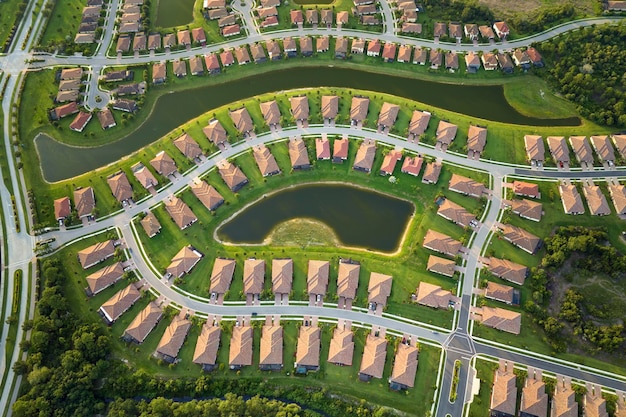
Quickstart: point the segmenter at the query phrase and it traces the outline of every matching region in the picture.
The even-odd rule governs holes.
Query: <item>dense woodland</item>
[[[626,47],[626,25],[622,24],[615,26],[597,26],[575,31],[543,43],[538,47],[548,64],[548,70],[540,72],[565,98],[575,103],[581,115],[597,123],[610,126],[626,126]]]
[[[112,356],[111,339],[104,323],[95,315],[79,317],[64,295],[67,278],[59,261],[55,259],[47,259],[40,264],[41,290],[35,321],[24,323],[25,330],[32,329],[31,339],[20,346],[29,353],[26,361],[15,362],[14,371],[25,376],[18,399],[13,407],[13,415],[17,417],[47,416],[66,417],[92,416],[98,414],[114,416],[189,416],[202,415],[235,417],[240,416],[337,416],[379,417],[394,416],[392,412],[362,400],[346,398],[317,387],[303,387],[275,385],[260,378],[217,378],[207,375],[197,378],[158,378],[140,369],[133,369]],[[166,398],[184,398],[191,400],[184,403],[173,402]],[[213,398],[205,401],[190,401],[199,398]],[[135,401],[138,397],[145,401]],[[264,413],[256,412],[263,409]]]
[[[591,294],[583,293],[574,288],[568,288],[559,302],[557,311],[549,312],[548,306],[553,295],[551,290],[559,279],[570,279],[575,275],[581,277],[605,276],[610,278],[615,287],[623,290],[626,279],[626,256],[618,253],[615,248],[607,244],[608,240],[606,231],[575,226],[559,228],[556,233],[545,241],[547,253],[542,260],[541,266],[532,270],[530,278],[530,284],[533,291],[532,298],[525,303],[524,308],[533,314],[534,321],[544,328],[548,342],[557,351],[565,351],[568,345],[580,345],[580,338],[584,339],[590,352],[604,351],[611,354],[624,346],[624,327],[622,323],[626,317],[617,309],[598,303]],[[565,263],[572,271],[567,274],[562,274]]]

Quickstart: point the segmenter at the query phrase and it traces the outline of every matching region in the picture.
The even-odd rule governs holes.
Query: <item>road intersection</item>
[[[138,272],[154,291],[174,303],[199,314],[238,315],[255,312],[260,315],[273,314],[300,316],[311,315],[335,319],[347,319],[370,326],[381,326],[441,345],[445,352],[444,376],[438,391],[437,416],[461,416],[466,402],[471,400],[471,385],[474,377],[469,361],[477,355],[507,359],[519,364],[535,366],[550,372],[570,376],[575,379],[594,382],[610,388],[624,390],[626,386],[625,378],[608,375],[602,371],[584,367],[472,338],[470,317],[471,295],[477,279],[479,256],[501,211],[503,183],[511,175],[542,179],[623,176],[625,172],[622,168],[609,171],[579,171],[559,172],[548,170],[536,171],[523,167],[467,158],[463,155],[438,151],[427,145],[410,142],[396,136],[342,126],[312,126],[298,130],[290,129],[259,135],[254,139],[234,144],[188,172],[183,177],[146,199],[112,216],[78,229],[52,232],[44,237],[55,237],[59,248],[90,233],[114,227],[120,230]],[[431,326],[337,308],[333,306],[313,307],[293,304],[280,306],[211,305],[197,297],[189,297],[174,289],[151,267],[131,229],[131,221],[134,216],[186,187],[192,179],[214,167],[215,163],[246,151],[256,144],[285,139],[298,135],[318,137],[325,134],[372,138],[381,143],[441,159],[447,162],[490,173],[493,192],[488,210],[474,234],[459,291],[461,307],[455,318],[455,327],[452,331],[440,329],[433,330]],[[396,35],[393,13],[386,2],[382,2],[385,33],[376,33],[334,28],[296,29],[261,34],[252,16],[249,2],[234,7],[242,16],[248,36],[231,42],[149,56],[110,58],[106,53],[115,35],[114,23],[119,0],[113,0],[108,11],[103,38],[94,57],[74,56],[70,57],[28,52],[42,27],[43,15],[26,11],[20,32],[12,44],[25,46],[0,58],[0,70],[12,77],[4,77],[5,93],[2,102],[4,116],[3,131],[7,155],[13,155],[12,107],[17,97],[24,71],[57,66],[90,66],[90,77],[86,105],[93,109],[103,107],[108,101],[108,93],[99,89],[97,79],[105,67],[113,65],[143,64],[157,61],[188,57],[218,51],[219,49],[290,36],[319,35],[358,37],[425,47],[435,47],[459,51],[490,51],[497,48],[507,50],[542,41],[579,27],[616,22],[611,18],[597,18],[567,23],[537,35],[504,43],[483,45],[436,43],[431,40],[404,37]],[[8,252],[1,253],[5,268],[4,283],[10,286],[3,310],[11,311],[13,274],[33,259],[35,238],[28,233],[29,220],[24,215],[26,211],[19,194],[22,187],[13,159],[9,157],[9,178],[14,194],[0,181],[0,199],[7,214],[14,212],[11,195],[15,195],[17,218],[5,215],[3,236]],[[20,381],[1,355],[0,374],[7,374],[7,383],[0,394],[0,403],[5,410],[15,398]],[[458,359],[462,363],[456,402],[448,402],[454,365]],[[31,310],[20,309],[18,341],[22,339],[22,323],[33,314],[34,300],[30,300]],[[28,274],[24,273],[19,297],[22,307],[28,304]],[[0,348],[4,348],[8,326],[3,326]],[[20,355],[17,343],[12,356],[14,362]],[[105,100],[95,101],[98,94]]]

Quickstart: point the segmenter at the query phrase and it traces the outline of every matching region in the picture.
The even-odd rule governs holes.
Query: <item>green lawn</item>
[[[476,359],[475,364],[476,374],[476,378],[480,379],[480,389],[478,395],[474,396],[472,403],[470,404],[469,415],[471,417],[483,417],[489,415],[491,394],[494,376],[494,373],[498,366],[496,363],[480,359]]]
[[[85,0],[57,0],[51,10],[51,13],[47,21],[42,35],[39,41],[39,45],[51,52],[58,48],[68,54],[72,54],[75,51],[82,51],[86,55],[92,54],[95,48],[95,44],[81,45],[74,44],[74,37],[78,31],[82,16],[82,11],[86,4]]]
[[[12,29],[15,23],[19,5],[22,0],[6,0],[1,2],[0,3],[0,51],[4,52],[3,51],[4,46],[8,46],[7,42]]]

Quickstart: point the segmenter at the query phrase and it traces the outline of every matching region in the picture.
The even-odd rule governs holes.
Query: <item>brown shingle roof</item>
[[[437,137],[436,136],[436,141],[445,145],[449,145],[454,139],[456,135],[458,129],[457,125],[452,124],[443,120],[441,120],[438,125],[436,133]]]
[[[506,366],[501,359],[499,368],[495,373],[493,385],[493,389],[491,399],[490,409],[496,411],[513,416],[515,413],[517,392],[516,383],[516,377],[513,371],[513,363]]]
[[[423,158],[419,156],[411,157],[406,156],[404,160],[401,168],[401,172],[409,174],[414,176],[418,176],[420,172],[423,162]]]
[[[121,279],[124,273],[124,269],[121,262],[116,262],[116,263],[105,267],[93,273],[86,277],[87,284],[92,294],[96,294],[112,285]]]
[[[527,196],[533,198],[539,198],[540,196],[539,188],[538,184],[529,183],[520,181],[514,181],[512,184],[513,192],[517,195]]]
[[[385,305],[389,296],[391,292],[392,282],[392,276],[379,273],[375,272],[371,272],[368,287],[368,302],[378,304]]]
[[[233,191],[237,190],[242,185],[248,182],[247,178],[240,168],[231,163],[227,161],[223,161],[218,164],[218,168],[220,175],[228,187]]]
[[[545,148],[543,140],[541,136],[531,135],[525,135],[524,138],[525,147],[527,156],[530,161],[536,161],[543,162],[545,158]]]
[[[192,192],[200,201],[206,208],[212,211],[221,205],[224,201],[224,199],[221,195],[215,188],[204,181],[199,181],[197,182],[193,182],[190,186]]]
[[[510,286],[496,283],[489,281],[487,286],[485,290],[485,297],[503,302],[510,304],[513,302],[514,288]]]
[[[337,293],[338,297],[343,297],[349,299],[355,299],[359,280],[360,264],[346,261],[340,260],[338,269],[337,288]]]
[[[138,343],[143,343],[148,334],[152,331],[162,317],[163,313],[160,307],[153,302],[150,302],[134,319],[125,330],[124,335],[131,338]]]
[[[354,161],[353,168],[367,172],[371,172],[371,170],[374,160],[376,152],[376,145],[375,141],[370,139],[365,139],[361,144],[358,150]]]
[[[328,362],[340,365],[351,366],[352,364],[354,348],[353,336],[352,331],[348,328],[341,328],[337,327],[334,331],[330,344],[328,356]]]
[[[321,107],[322,115],[324,119],[334,119],[337,115],[338,112],[339,98],[338,96],[322,96],[321,103]]]
[[[626,214],[626,186],[622,185],[609,185],[609,190],[615,209],[618,214]]]
[[[384,156],[383,161],[381,165],[380,171],[381,175],[389,175],[393,174],[393,172],[397,163],[402,157],[402,152],[398,150],[391,150]]]
[[[321,331],[319,327],[315,326],[300,326],[295,362],[295,366],[308,366],[315,367],[319,366],[320,347]]]
[[[330,159],[331,155],[330,150],[330,143],[328,139],[324,138],[316,138],[315,142],[316,146],[316,156],[318,160],[325,160]]]
[[[428,183],[437,183],[439,176],[441,172],[442,164],[437,162],[429,162],[426,166],[423,176],[423,182]]]
[[[140,162],[130,167],[135,177],[142,186],[147,189],[154,186],[158,185],[158,182],[154,175],[151,173],[149,169]]]
[[[186,228],[197,221],[197,218],[192,211],[179,197],[172,196],[164,201],[164,206],[166,210],[172,219],[181,230]]]
[[[289,140],[288,144],[289,152],[292,168],[305,167],[310,166],[310,163],[306,146],[304,142],[301,138],[298,137],[293,139]]]
[[[412,117],[409,126],[409,133],[418,136],[422,135],[425,131],[428,125],[431,115],[431,114],[427,112],[423,112],[415,110],[412,115]]]
[[[59,199],[54,200],[54,209],[55,219],[58,220],[63,219],[71,215],[71,205],[69,197],[64,197]]]
[[[626,135],[612,135],[612,139],[615,146],[620,154],[623,158],[626,158]]]
[[[191,44],[191,38],[189,30],[183,30],[177,32],[177,36],[178,44],[181,45],[187,45]]]
[[[259,365],[283,365],[283,330],[281,326],[268,325],[264,325],[262,329],[262,334],[260,342],[260,354]]]
[[[112,239],[104,242],[99,242],[93,245],[78,252],[78,259],[84,269],[86,269],[113,256],[115,252],[115,248]]]
[[[478,198],[481,197],[486,188],[483,184],[469,178],[456,174],[452,174],[449,184],[449,190],[457,192],[462,194],[467,195]]]
[[[521,326],[521,314],[510,310],[488,307],[485,306],[480,309],[478,314],[480,315],[482,324],[488,327],[514,334],[519,334]]]
[[[601,388],[600,386],[594,386],[590,383],[586,384],[587,391],[583,399],[584,409],[584,413],[585,417],[609,417],[606,409],[606,400],[602,397]]]
[[[202,328],[196,344],[193,356],[193,363],[204,365],[216,365],[217,355],[220,343],[221,329],[219,326],[215,326],[208,322],[205,322]]]
[[[453,295],[450,291],[444,290],[439,286],[421,281],[417,289],[416,296],[416,303],[435,308],[446,309],[450,308],[450,303],[453,299]]]
[[[525,381],[525,385],[522,392],[520,407],[520,413],[526,413],[529,415],[543,416],[547,415],[548,407],[548,396],[545,391],[545,384],[542,379],[542,375],[541,371],[529,367],[528,371],[528,375]]]
[[[173,159],[164,151],[160,151],[150,162],[151,166],[154,168],[157,173],[166,177],[172,174],[177,171],[176,165]]]
[[[299,96],[290,98],[291,112],[293,116],[297,120],[307,120],[309,116],[309,107],[308,100],[307,96]]]
[[[529,269],[525,266],[512,262],[508,260],[491,257],[488,261],[489,263],[487,267],[492,274],[505,280],[515,283],[519,285],[523,285]]]
[[[378,337],[368,334],[365,345],[361,364],[359,373],[367,375],[376,378],[382,378],[386,356],[387,340],[383,337]]]
[[[431,255],[430,254],[427,264],[427,270],[436,273],[446,276],[451,277],[454,275],[456,265],[455,261]]]
[[[605,135],[602,136],[591,136],[590,139],[593,146],[596,152],[602,161],[615,161],[615,153],[609,137]]]
[[[308,264],[307,287],[308,294],[319,294],[324,295],[327,289],[329,276],[329,261],[309,260]]]
[[[366,119],[368,112],[369,102],[369,98],[363,97],[353,97],[351,106],[350,115],[350,119],[357,122],[361,122]]]
[[[108,322],[114,322],[136,302],[141,297],[140,293],[132,283],[125,288],[119,291],[115,294],[99,308],[104,315]]]
[[[179,151],[189,159],[194,160],[192,159],[198,158],[202,155],[202,151],[200,147],[194,139],[187,133],[183,133],[182,135],[175,139],[173,143],[179,150]]]
[[[216,258],[213,267],[210,279],[210,292],[212,293],[223,294],[227,292],[230,287],[232,280],[236,264],[235,259]]]
[[[171,263],[167,268],[167,272],[176,278],[181,277],[184,273],[189,273],[194,266],[199,262],[203,255],[196,251],[190,246],[185,246],[173,257]]]
[[[467,144],[468,150],[480,153],[483,151],[486,143],[487,133],[487,129],[481,127],[470,125],[468,133],[468,140]]]
[[[535,253],[541,243],[541,239],[521,228],[508,224],[499,224],[497,227],[502,233],[503,238],[514,245],[531,254]]]
[[[585,136],[570,136],[569,140],[578,161],[581,162],[593,163],[593,156],[592,152],[591,147]]]
[[[571,379],[568,377],[564,377],[560,375],[556,375],[557,380],[553,397],[552,406],[552,417],[578,417],[578,404],[575,399],[575,393],[571,387]]]
[[[517,200],[518,199],[509,201],[512,212],[519,215],[520,217],[528,219],[535,221],[540,221],[543,213],[541,203],[525,199]]]
[[[272,259],[272,282],[273,292],[276,294],[288,294],[291,292],[293,275],[293,263],[292,259]]]
[[[346,137],[341,139],[335,139],[333,143],[333,159],[340,159],[344,160],[348,158],[349,145],[349,141]]]
[[[74,204],[79,218],[89,215],[91,215],[95,207],[95,198],[92,187],[86,187],[74,191]]]
[[[253,147],[253,155],[257,165],[260,171],[263,176],[273,175],[281,172],[273,155],[270,151],[265,144],[260,144]]]
[[[611,213],[610,208],[606,199],[604,195],[599,186],[593,185],[583,185],[583,193],[587,201],[590,211],[592,215],[608,215]]]
[[[172,358],[176,358],[181,347],[185,340],[189,330],[191,327],[191,322],[180,315],[177,315],[166,329],[156,349],[156,353],[168,356]]]
[[[571,184],[562,184],[558,186],[561,197],[564,211],[567,214],[581,214],[585,212],[583,204],[582,199],[575,185]]]
[[[61,71],[60,78],[62,80],[76,79],[80,80],[82,76],[82,69],[80,68],[67,68],[69,69],[64,69]]]
[[[235,326],[233,329],[230,345],[229,358],[229,366],[248,366],[252,364],[253,348],[252,344],[253,342],[253,328],[249,326]]]
[[[399,343],[390,380],[390,381],[411,388],[413,388],[418,364],[418,348],[404,343]]]
[[[161,229],[161,225],[153,212],[149,212],[140,222],[146,233],[150,238],[154,236],[159,233]]]
[[[216,145],[218,145],[228,140],[227,133],[225,129],[218,119],[213,119],[209,121],[207,126],[203,128],[203,132],[207,138],[209,140]]]
[[[471,221],[476,221],[476,216],[469,212],[463,207],[455,203],[448,199],[445,199],[438,209],[437,214],[442,217],[453,222],[463,227],[468,227]]]
[[[261,259],[246,259],[244,263],[243,282],[244,290],[243,288],[244,294],[259,294],[263,291],[265,274],[265,261]]]
[[[382,106],[379,116],[377,125],[387,127],[392,127],[395,123],[401,106],[385,102]]]
[[[551,136],[547,138],[548,146],[553,157],[556,162],[560,162],[569,163],[570,160],[569,155],[569,150],[567,146],[567,143],[564,137],[555,137]]]
[[[229,113],[232,120],[236,128],[239,132],[244,134],[254,130],[254,125],[250,116],[246,108],[242,106],[242,108],[232,111]]]
[[[423,245],[425,248],[454,257],[458,254],[462,246],[461,242],[457,241],[446,235],[433,230],[428,230],[424,238]]]
[[[107,182],[114,196],[120,203],[131,199],[133,194],[132,188],[124,172],[120,172],[107,178]]]

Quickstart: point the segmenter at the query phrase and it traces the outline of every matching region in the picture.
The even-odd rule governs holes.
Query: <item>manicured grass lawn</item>
[[[7,0],[0,2],[0,52],[4,46],[6,41],[15,22],[15,17],[18,10],[18,5],[20,2],[20,0]]]
[[[67,42],[66,39],[70,39],[72,44],[81,22],[83,8],[87,3],[83,0],[58,0],[56,2],[39,43],[43,47]]]
[[[475,362],[476,376],[480,381],[480,390],[478,395],[474,396],[473,401],[470,406],[469,413],[469,417],[483,417],[489,415],[491,395],[495,369],[497,369],[498,364],[481,359],[477,359]]]

